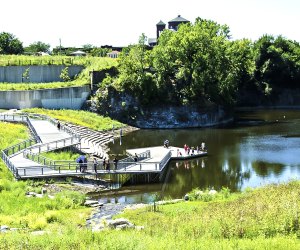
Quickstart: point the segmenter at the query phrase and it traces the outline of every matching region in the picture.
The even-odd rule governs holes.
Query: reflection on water
[[[247,187],[255,187],[271,183],[276,183],[300,178],[300,111],[294,110],[269,110],[265,111],[248,111],[237,114],[236,123],[229,127],[215,128],[189,129],[161,130],[139,130],[122,137],[122,145],[118,143],[110,144],[110,154],[117,154],[124,157],[126,149],[161,145],[165,139],[169,140],[171,145],[183,147],[184,143],[195,147],[200,145],[202,141],[206,143],[209,155],[207,157],[185,161],[173,161],[169,164],[165,182],[160,185],[155,185],[156,190],[146,191],[150,184],[139,186],[140,194],[117,196],[118,202],[132,203],[137,202],[149,202],[154,193],[158,193],[164,197],[180,198],[195,188],[205,189],[210,188],[219,189],[223,187],[228,187],[233,191],[242,190]]]

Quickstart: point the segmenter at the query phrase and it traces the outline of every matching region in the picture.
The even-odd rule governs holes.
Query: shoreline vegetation
[[[44,115],[60,120],[60,121],[74,123],[72,124],[83,126],[92,129],[102,131],[107,131],[113,129],[111,128],[117,129],[122,128],[127,126],[127,125],[112,119],[108,117],[102,116],[88,111],[78,110],[54,110],[39,108],[32,108],[30,109],[23,109],[22,112],[29,113],[34,113]]]
[[[132,229],[126,229],[119,231],[112,229],[96,232],[86,228],[86,220],[94,214],[93,209],[82,206],[86,196],[80,192],[69,189],[68,183],[57,185],[62,188],[53,192],[49,187],[53,185],[44,181],[15,181],[6,166],[1,160],[0,167],[0,225],[16,229],[12,231],[0,232],[0,249],[144,249],[286,249],[299,249],[300,225],[299,221],[300,203],[298,198],[300,194],[300,181],[293,181],[277,185],[270,185],[254,189],[248,189],[241,193],[232,193],[226,188],[213,192],[198,190],[194,190],[188,195],[190,200],[174,204],[156,205],[156,209],[152,209],[154,204],[135,210],[127,210],[123,213],[114,217],[124,217],[136,225],[142,225],[144,229],[140,230]],[[2,149],[27,138],[29,133],[25,125],[0,122],[0,148]],[[41,193],[44,187],[47,191],[43,197],[26,197],[27,192]]]

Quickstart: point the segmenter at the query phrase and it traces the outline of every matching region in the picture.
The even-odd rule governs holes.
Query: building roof
[[[120,54],[122,52],[117,51],[113,50],[115,51],[112,51],[106,54],[111,55],[116,54]]]
[[[183,18],[179,15],[178,16],[170,21],[169,20],[169,24],[171,22],[180,22],[178,23],[185,22],[189,22],[187,19]]]
[[[161,19],[156,25],[159,26],[166,25]]]
[[[79,56],[82,55],[80,56],[85,55],[86,55],[86,53],[82,51],[79,50],[71,53],[70,54],[70,55],[74,55],[77,56],[75,55]]]
[[[155,38],[148,38],[148,44],[157,43],[157,39]]]

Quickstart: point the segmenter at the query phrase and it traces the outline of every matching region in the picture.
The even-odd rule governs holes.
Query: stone
[[[47,233],[47,231],[43,231],[41,230],[39,231],[34,231],[30,233],[33,235],[38,236],[43,235]]]
[[[9,231],[11,229],[6,225],[1,225],[0,227],[0,231],[1,233]]]
[[[99,206],[100,206],[99,202],[96,200],[86,200],[84,204],[86,206],[96,206],[94,205]]]
[[[108,227],[112,227],[115,228],[120,225],[125,225],[129,226],[130,225],[131,227],[132,223],[130,223],[127,219],[121,218],[117,218],[119,219],[111,220],[107,220],[107,223]]]
[[[135,229],[139,231],[142,230],[146,229],[143,227],[145,226],[135,226]]]
[[[184,200],[187,201],[189,200],[189,195],[187,193],[184,197]]]
[[[212,191],[211,189],[208,193],[209,195],[213,195],[217,194],[217,191],[212,189]]]

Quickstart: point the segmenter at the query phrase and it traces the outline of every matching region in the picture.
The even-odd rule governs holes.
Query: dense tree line
[[[145,35],[141,36],[138,44],[124,49],[120,57],[119,66],[119,75],[116,79],[109,78],[104,81],[103,87],[108,84],[118,91],[127,91],[139,98],[142,104],[168,103],[177,105],[194,104],[205,105],[211,103],[228,106],[232,106],[237,102],[240,91],[253,91],[262,95],[271,95],[274,87],[296,88],[300,86],[300,48],[299,43],[286,39],[282,36],[276,37],[265,35],[255,42],[246,39],[238,40],[231,40],[229,28],[225,25],[220,25],[215,22],[198,18],[194,24],[182,24],[176,32],[164,30],[159,39],[159,43],[151,50],[147,49]]]

